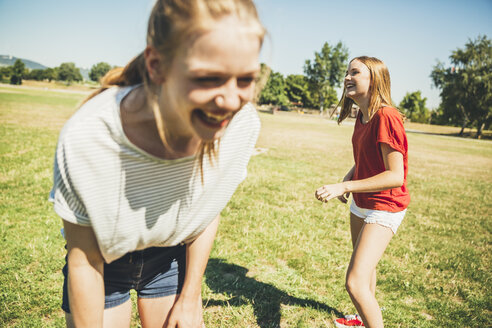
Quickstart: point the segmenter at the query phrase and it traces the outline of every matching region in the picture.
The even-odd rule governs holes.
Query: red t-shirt
[[[380,210],[392,212],[398,212],[406,209],[410,201],[410,196],[407,187],[408,157],[408,146],[407,139],[400,114],[395,108],[389,107],[383,107],[375,113],[372,119],[366,124],[362,124],[362,115],[359,111],[354,129],[352,140],[355,165],[355,171],[353,176],[353,180],[359,180],[371,177],[385,171],[385,167],[380,148],[380,143],[386,143],[393,149],[403,154],[404,172],[404,181],[402,186],[395,188],[377,192],[365,193],[353,193],[353,197],[357,206],[367,209]]]

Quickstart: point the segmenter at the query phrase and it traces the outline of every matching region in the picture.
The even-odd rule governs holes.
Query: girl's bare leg
[[[124,327],[130,327],[131,319],[131,300],[129,300],[124,303],[118,306],[108,309],[104,310],[103,317],[103,328]],[[67,328],[74,328],[75,326],[73,322],[71,314],[65,313],[66,324]]]
[[[353,225],[353,232],[359,230],[359,234],[354,246],[354,250],[352,256],[347,273],[346,282],[346,288],[366,327],[372,328],[377,327],[384,327],[380,308],[374,294],[375,286],[375,276],[374,272],[378,263],[390,241],[393,236],[392,229],[376,224],[369,224],[363,223],[361,228],[357,230],[357,222]]]
[[[138,298],[138,308],[141,321],[143,328],[150,328],[157,327],[162,328],[167,319],[172,308],[179,295],[173,295],[164,297],[156,298]]]
[[[352,213],[350,213],[350,224],[351,230],[352,244],[354,249],[355,249],[355,245],[359,237],[360,232],[364,224],[364,220],[361,218],[357,216]],[[377,280],[376,275],[376,270],[375,268],[373,272],[373,276],[371,279],[370,288],[374,296],[375,296],[376,284]]]

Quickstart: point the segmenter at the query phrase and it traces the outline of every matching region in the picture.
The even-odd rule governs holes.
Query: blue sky
[[[437,107],[440,101],[439,91],[431,86],[430,72],[437,61],[447,62],[452,51],[480,35],[492,36],[492,0],[421,0],[405,1],[397,0],[349,1],[309,0],[256,0],[260,16],[270,35],[262,52],[262,60],[283,74],[302,74],[305,60],[314,58],[314,51],[319,51],[325,42],[332,44],[342,41],[349,50],[349,57],[364,55],[376,56],[387,63],[392,79],[393,100],[398,104],[407,92],[421,90],[431,108]],[[145,47],[145,34],[148,15],[155,0],[0,0],[0,54],[9,55],[32,60],[51,67],[57,66],[64,62],[74,62],[79,67],[89,68],[100,61],[122,66]]]

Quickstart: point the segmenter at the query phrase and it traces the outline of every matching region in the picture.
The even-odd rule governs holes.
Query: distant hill
[[[33,69],[44,69],[49,68],[45,66],[36,62],[29,60],[6,55],[0,55],[0,66],[10,66],[14,64],[17,59],[19,59],[25,64],[26,68]]]
[[[18,58],[19,59],[25,64],[26,68],[31,69],[44,69],[48,68],[48,67],[36,62],[29,60],[12,56],[6,55],[0,55],[0,67],[5,66],[12,66],[15,62]],[[90,80],[89,75],[90,69],[83,68],[79,68],[79,69],[84,80]]]

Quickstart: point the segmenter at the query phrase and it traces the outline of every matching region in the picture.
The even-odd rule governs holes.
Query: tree
[[[265,86],[260,94],[259,100],[260,104],[288,105],[289,101],[285,92],[285,82],[282,74],[278,72],[274,72],[272,71]]]
[[[347,67],[348,51],[346,47],[340,41],[333,47],[326,42],[325,42],[320,52],[315,52],[315,57],[313,61],[309,60],[305,61],[304,71],[308,79],[313,97],[317,100],[320,110],[320,114],[322,114],[324,108],[329,106],[337,101],[336,93],[334,89],[341,86],[342,80]]]
[[[78,68],[76,68],[74,63],[68,62],[70,63],[63,63],[59,66],[58,71],[58,80],[65,81],[69,84],[74,81],[78,82],[83,80],[83,78]]]
[[[100,62],[94,65],[93,65],[89,73],[89,76],[92,81],[98,82],[111,68],[111,67],[108,63],[104,62]]]
[[[10,84],[19,85],[23,84],[22,83],[22,78],[24,74],[25,70],[25,64],[19,59],[17,59],[12,67],[12,72],[10,80]]]
[[[286,77],[285,82],[285,86],[286,94],[288,98],[291,103],[302,103],[303,107],[313,107],[314,105],[309,88],[309,84],[307,78],[303,75],[295,75],[291,74]]]
[[[442,103],[438,108],[432,111],[430,115],[430,124],[441,125],[448,125],[450,124],[449,120],[445,117],[443,108],[442,107]]]
[[[43,79],[47,79],[50,83],[52,80],[56,80],[58,73],[57,68],[46,68],[43,73],[44,73]]]
[[[462,128],[460,134],[462,135],[465,127],[474,124],[477,129],[477,133],[476,137],[480,138],[484,127],[490,126],[492,122],[492,41],[485,36],[480,36],[475,40],[469,40],[464,49],[459,48],[451,53],[450,59],[452,66],[447,68],[443,63],[438,63],[433,69],[431,77],[435,86],[441,90],[441,97],[443,114],[451,124],[460,124]]]
[[[407,93],[401,102],[399,106],[403,111],[407,118],[409,118],[411,121],[423,123],[429,123],[430,115],[430,111],[426,106],[426,102],[427,98],[422,98],[421,91],[415,91],[417,92]]]
[[[0,67],[0,81],[4,82],[9,81],[12,74],[12,66],[6,66],[4,67]]]
[[[44,75],[45,77],[44,71],[46,70],[40,69],[34,69],[30,71],[29,71],[26,76],[25,78],[31,80],[41,81],[44,80]]]

